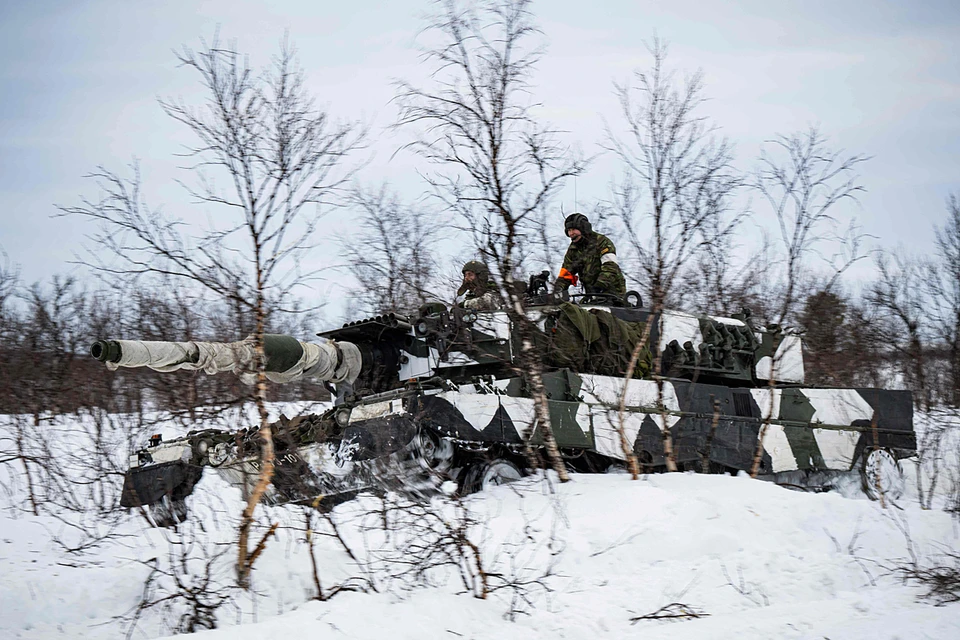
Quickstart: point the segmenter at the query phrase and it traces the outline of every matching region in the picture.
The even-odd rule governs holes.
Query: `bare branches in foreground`
[[[635,624],[641,621],[682,620],[697,619],[707,617],[711,614],[706,613],[691,605],[675,602],[663,606],[655,611],[647,614],[630,618],[631,624]]]

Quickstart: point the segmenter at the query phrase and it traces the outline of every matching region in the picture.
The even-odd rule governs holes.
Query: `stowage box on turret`
[[[861,473],[868,494],[895,497],[904,485],[898,460],[916,453],[911,394],[905,391],[806,387],[800,337],[787,329],[755,326],[747,312],[736,318],[704,317],[669,310],[656,314],[622,300],[613,305],[560,302],[531,289],[527,312],[543,362],[551,425],[561,452],[574,471],[604,471],[625,461],[620,431],[646,471],[664,470],[663,429],[670,430],[678,468],[727,472],[750,470],[763,432],[759,472],[769,477],[825,475],[854,471]],[[264,342],[267,378],[279,383],[309,377],[329,383],[337,396],[333,407],[321,415],[302,415],[273,424],[277,467],[268,498],[276,502],[308,501],[322,494],[324,504],[334,504],[361,491],[389,488],[415,493],[433,491],[443,480],[454,480],[464,492],[519,478],[526,470],[523,433],[536,449],[542,443],[531,396],[518,372],[519,333],[505,311],[474,311],[428,304],[417,319],[384,314],[319,334],[319,342],[302,342],[289,336],[267,335]],[[229,481],[248,489],[258,476],[257,428],[240,433],[205,429],[171,441],[153,440],[133,457],[124,485],[123,506],[149,506],[158,524],[174,522],[185,516],[185,502],[206,466],[214,468]],[[146,366],[163,372],[186,369],[251,376],[257,362],[252,338],[237,343],[98,341],[92,354],[110,368]],[[632,355],[641,342],[640,356],[629,384],[623,379]],[[660,357],[662,388],[652,376],[653,357]]]

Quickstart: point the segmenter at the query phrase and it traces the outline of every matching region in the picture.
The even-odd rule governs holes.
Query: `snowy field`
[[[267,508],[262,521],[281,524],[257,563],[251,592],[231,591],[236,518],[241,506],[239,493],[208,472],[188,502],[195,515],[176,532],[149,528],[135,513],[112,522],[77,516],[32,515],[24,511],[24,483],[16,478],[17,467],[4,466],[4,508],[0,514],[0,638],[155,638],[173,634],[191,610],[178,594],[171,572],[189,589],[204,580],[225,599],[215,613],[220,629],[201,632],[199,637],[239,640],[288,637],[377,639],[474,638],[859,638],[960,638],[960,604],[938,605],[922,597],[926,590],[893,574],[895,565],[915,559],[923,566],[958,548],[958,522],[942,509],[957,473],[955,441],[945,450],[933,509],[919,508],[913,461],[905,464],[910,490],[896,505],[881,506],[862,497],[853,481],[842,492],[806,493],[743,477],[686,474],[652,475],[633,482],[625,475],[577,475],[565,486],[534,477],[457,502],[438,497],[430,510],[477,545],[492,591],[484,601],[470,595],[456,565],[440,565],[412,576],[410,548],[424,533],[404,513],[383,514],[383,502],[370,496],[336,507],[332,517],[352,559],[327,523],[314,522],[313,551],[325,596],[341,584],[366,587],[367,593],[342,591],[326,601],[317,601],[303,508]],[[675,603],[666,611],[698,614],[699,618],[631,621]],[[92,529],[111,534],[97,546],[73,554],[63,549],[89,540]],[[63,434],[86,431],[83,425],[62,424]],[[143,599],[156,604],[134,616]]]

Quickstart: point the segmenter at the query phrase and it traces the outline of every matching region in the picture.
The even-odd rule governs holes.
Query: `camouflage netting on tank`
[[[545,338],[547,343],[545,351],[547,364],[560,368],[569,368],[578,372],[614,376],[625,375],[633,351],[643,338],[645,323],[629,322],[617,318],[607,311],[599,309],[585,309],[570,303],[562,303],[552,327],[548,325]],[[651,353],[644,345],[634,371],[634,377],[642,377],[650,373],[652,362]]]

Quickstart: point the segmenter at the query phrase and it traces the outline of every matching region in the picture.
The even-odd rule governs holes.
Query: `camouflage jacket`
[[[500,301],[496,291],[496,285],[492,282],[488,282],[485,286],[476,290],[468,289],[464,300],[460,304],[461,307],[478,311],[500,310]]]
[[[564,289],[576,284],[579,278],[587,293],[605,293],[623,297],[626,293],[625,280],[617,261],[616,250],[612,240],[601,234],[592,231],[577,243],[571,243],[565,255],[560,273],[555,286]]]

